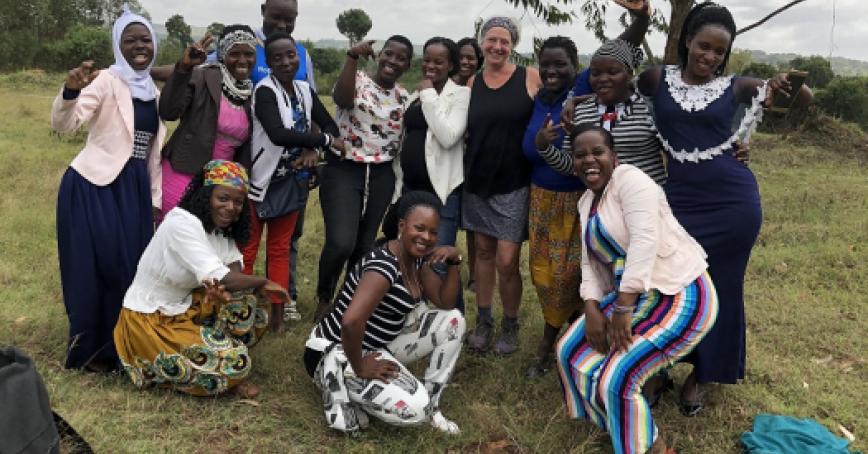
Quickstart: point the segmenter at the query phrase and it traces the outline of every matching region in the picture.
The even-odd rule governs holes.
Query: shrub
[[[868,131],[868,76],[860,77],[836,77],[822,90],[817,93],[815,102],[826,112],[857,124],[864,130]]]
[[[768,79],[772,77],[780,71],[774,66],[766,63],[754,62],[746,66],[739,74],[745,76],[749,76],[764,79]]]
[[[38,67],[58,71],[66,71],[79,65],[84,60],[94,60],[96,68],[103,68],[112,64],[114,60],[109,29],[98,27],[77,25],[68,31],[63,39],[47,43],[42,46],[34,62]]]

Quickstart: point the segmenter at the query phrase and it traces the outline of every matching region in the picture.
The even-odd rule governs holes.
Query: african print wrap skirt
[[[530,249],[530,272],[532,281],[535,286],[545,321],[548,325],[559,328],[564,325],[571,315],[582,308],[582,301],[579,295],[579,290],[581,279],[581,252],[582,244],[580,219],[576,207],[582,192],[555,192],[531,185],[529,227]]]
[[[202,290],[193,293],[193,303],[185,313],[169,317],[158,312],[147,314],[123,308],[114,331],[115,345],[123,366],[135,386],[141,388],[153,386],[169,387],[178,391],[198,396],[208,396],[223,393],[245,379],[251,370],[252,364],[248,349],[259,341],[267,329],[269,304],[267,299],[245,292],[234,293],[228,301],[206,301]]]

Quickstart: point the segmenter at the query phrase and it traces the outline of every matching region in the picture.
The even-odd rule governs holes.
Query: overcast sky
[[[303,39],[342,38],[335,24],[335,18],[341,11],[351,8],[362,8],[372,18],[373,26],[367,37],[381,39],[393,34],[404,34],[417,44],[439,34],[456,39],[472,34],[474,19],[504,13],[521,19],[523,39],[517,50],[524,52],[530,49],[531,35],[543,37],[558,34],[569,36],[577,42],[580,53],[592,53],[599,44],[579,23],[569,26],[549,27],[531,14],[509,7],[505,0],[298,0],[300,13],[294,36]],[[868,60],[868,3],[864,0],[808,0],[775,17],[762,26],[738,37],[734,46],[771,52],[830,55]],[[205,26],[215,21],[225,23],[243,23],[253,26],[261,26],[260,0],[139,0],[156,22],[161,23],[174,14],[181,14],[189,25]],[[784,0],[718,0],[732,11],[739,27],[752,23],[788,1]],[[621,8],[613,3],[609,9],[609,35],[615,36],[620,32],[617,20]],[[654,54],[662,54],[664,36],[655,33],[649,37]],[[662,7],[668,19],[668,1],[654,0],[651,4]],[[576,12],[584,0],[575,0]],[[833,30],[833,4],[835,4],[835,25]]]

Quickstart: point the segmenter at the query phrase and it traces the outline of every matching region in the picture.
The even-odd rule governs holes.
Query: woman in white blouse
[[[255,397],[259,391],[255,385],[244,381],[252,366],[247,349],[259,340],[267,327],[269,302],[264,296],[288,301],[288,295],[280,285],[261,277],[242,274],[242,256],[236,244],[244,244],[249,237],[250,213],[246,203],[248,176],[243,167],[231,161],[215,160],[208,163],[200,174],[195,176],[178,206],[169,212],[142,256],[134,279],[124,298],[123,308],[114,331],[115,346],[124,368],[137,388],[159,385],[194,395],[215,395],[231,389],[246,397]]]

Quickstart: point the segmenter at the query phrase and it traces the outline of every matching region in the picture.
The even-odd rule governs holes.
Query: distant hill
[[[851,76],[868,75],[868,62],[840,57],[832,57],[830,61],[834,74],[844,76]],[[800,55],[792,53],[769,53],[759,50],[751,50],[750,51],[753,62],[758,62],[770,64],[776,66],[787,63]]]

